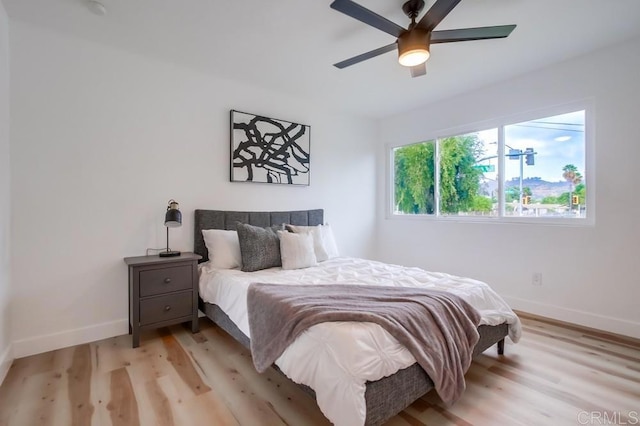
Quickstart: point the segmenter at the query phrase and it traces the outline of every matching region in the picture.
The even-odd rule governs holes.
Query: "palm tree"
[[[582,182],[583,178],[583,177],[580,172],[576,172],[576,174],[572,182],[574,186],[574,188]]]
[[[578,185],[582,182],[583,178],[583,177],[580,172],[576,172],[575,176],[572,182],[574,190],[576,189]],[[579,208],[579,202],[578,204],[578,210]]]
[[[582,182],[582,175],[578,171],[577,167],[573,164],[569,164],[564,166],[562,170],[563,172],[563,177],[569,184],[569,202],[570,212],[573,208],[573,198],[572,198],[574,186]]]

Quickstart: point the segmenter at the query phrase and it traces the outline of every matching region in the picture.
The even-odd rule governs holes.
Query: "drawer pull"
[[[171,278],[166,278],[165,277],[164,282],[168,284],[171,283]]]
[[[164,308],[165,311],[169,311],[171,310],[171,306],[170,305],[166,305]]]

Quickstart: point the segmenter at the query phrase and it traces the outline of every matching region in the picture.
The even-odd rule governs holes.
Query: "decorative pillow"
[[[328,224],[324,224],[326,225],[321,226],[324,248],[327,252],[328,260],[340,256],[331,226]]]
[[[313,240],[313,245],[316,258],[318,262],[322,262],[329,259],[328,255],[325,249],[324,244],[321,227],[323,225],[311,226],[299,226],[286,224],[285,227],[288,231],[295,233],[312,235]]]
[[[249,272],[265,269],[277,266],[281,266],[281,261],[280,244],[278,236],[274,227],[268,228],[263,228],[241,223],[237,223],[237,232],[240,247],[242,263],[242,271]],[[281,229],[282,225],[275,228]]]
[[[207,230],[202,230],[204,241],[208,251],[209,260],[211,267],[218,269],[229,269],[240,268],[242,264],[242,260],[238,235],[236,231],[232,231],[216,229],[209,229]]]
[[[333,233],[330,225],[302,226],[291,225],[287,224],[285,229],[295,233],[310,233],[314,239],[314,248],[318,263],[339,256],[339,254]]]
[[[282,264],[282,269],[298,269],[305,268],[317,265],[316,255],[315,255],[312,235],[305,233],[292,233],[285,231],[278,231],[278,235],[280,239],[280,245]]]

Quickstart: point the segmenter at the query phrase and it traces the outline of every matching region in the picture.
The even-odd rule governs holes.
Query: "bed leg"
[[[505,342],[504,338],[497,342],[497,349],[498,355],[504,355],[504,346]]]

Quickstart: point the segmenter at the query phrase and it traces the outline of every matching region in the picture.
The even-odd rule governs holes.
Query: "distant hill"
[[[523,179],[523,187],[529,187],[532,192],[532,198],[537,199],[541,199],[548,196],[552,196],[556,197],[569,191],[569,183],[565,181],[549,182],[536,177],[532,178],[527,178]],[[519,188],[519,179],[515,178],[505,183],[506,188],[513,187]]]
[[[565,181],[549,182],[537,177],[527,178],[523,179],[523,187],[529,187],[532,192],[532,198],[540,200],[548,196],[552,196],[556,197],[569,191],[569,184]],[[497,181],[488,181],[483,185],[487,194],[495,193],[497,190]],[[505,189],[513,187],[518,189],[519,185],[519,178],[515,178],[506,182],[505,183]]]

